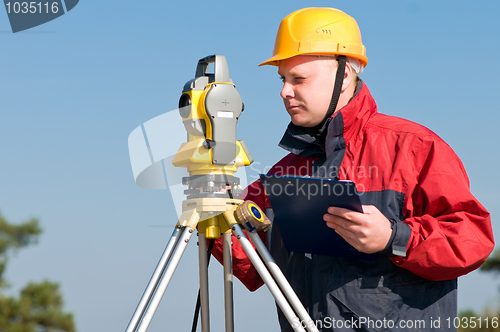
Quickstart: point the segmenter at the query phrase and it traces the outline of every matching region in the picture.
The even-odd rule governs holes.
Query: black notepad
[[[332,229],[328,227],[322,216],[327,212],[328,207],[333,206],[345,208],[362,213],[362,207],[354,182],[333,180],[321,178],[307,178],[291,176],[278,176],[261,174],[260,177],[274,212],[275,221],[279,226],[287,251],[341,257],[364,259],[374,259],[373,255],[361,253],[356,250]]]

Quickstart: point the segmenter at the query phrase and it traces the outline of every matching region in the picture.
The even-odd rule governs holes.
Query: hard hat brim
[[[268,65],[279,66],[279,61],[294,57],[295,56],[303,54],[304,53],[294,52],[289,52],[291,53],[283,54],[276,55],[263,62],[260,64],[258,65],[261,66]]]
[[[292,52],[282,53],[274,56],[270,58],[258,65],[259,67],[266,65],[279,66],[279,61],[288,59],[296,56],[303,55],[323,55],[327,56],[344,55],[355,58],[361,61],[363,67],[366,67],[368,60],[366,57],[361,57],[357,54],[353,55],[344,53],[342,54],[327,52],[324,53],[320,52],[305,53],[296,51],[298,52]]]

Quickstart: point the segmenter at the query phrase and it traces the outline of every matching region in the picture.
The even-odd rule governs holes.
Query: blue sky
[[[498,75],[499,2],[493,1],[280,1],[148,2],[82,0],[72,11],[51,22],[23,32],[12,34],[6,12],[0,9],[0,121],[0,210],[9,221],[18,222],[34,216],[40,218],[44,232],[38,244],[22,251],[12,258],[6,274],[14,293],[28,282],[49,279],[60,283],[68,310],[74,312],[79,331],[124,331],[172,231],[177,218],[169,191],[142,189],[135,185],[128,155],[127,138],[134,128],[159,115],[175,109],[184,83],[193,77],[198,59],[214,53],[226,55],[230,73],[245,103],[245,110],[238,124],[238,138],[244,140],[256,163],[247,172],[250,180],[286,154],[277,145],[289,120],[279,97],[281,83],[274,67],[257,68],[259,63],[270,57],[279,23],[290,12],[306,6],[328,6],[341,9],[355,18],[361,29],[369,63],[362,77],[377,102],[380,112],[405,118],[423,124],[441,136],[456,152],[463,162],[470,178],[472,192],[492,214],[495,235],[499,230],[499,174],[498,137],[499,107],[496,99],[499,90]],[[192,243],[185,254],[149,330],[189,330],[196,297],[198,280],[196,246]],[[274,303],[266,288],[250,294],[236,281],[235,286],[235,314],[238,331],[272,330],[277,328]],[[498,303],[498,279],[479,271],[459,278],[459,308],[481,309],[488,304]],[[213,331],[223,329],[222,267],[215,261],[210,270]]]

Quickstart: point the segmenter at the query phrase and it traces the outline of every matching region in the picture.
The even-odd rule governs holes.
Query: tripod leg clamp
[[[193,229],[197,229],[196,228],[200,219],[200,215],[197,210],[198,209],[194,208],[183,212],[176,226],[176,227],[180,228],[181,227],[189,227]]]

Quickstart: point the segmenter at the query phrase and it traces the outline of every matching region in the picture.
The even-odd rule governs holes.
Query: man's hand
[[[327,222],[327,226],[332,228],[350,244],[356,249],[361,252],[370,254],[382,251],[388,243],[392,234],[391,223],[374,205],[363,205],[364,214],[343,208],[333,207],[328,208],[328,213],[322,217]]]

